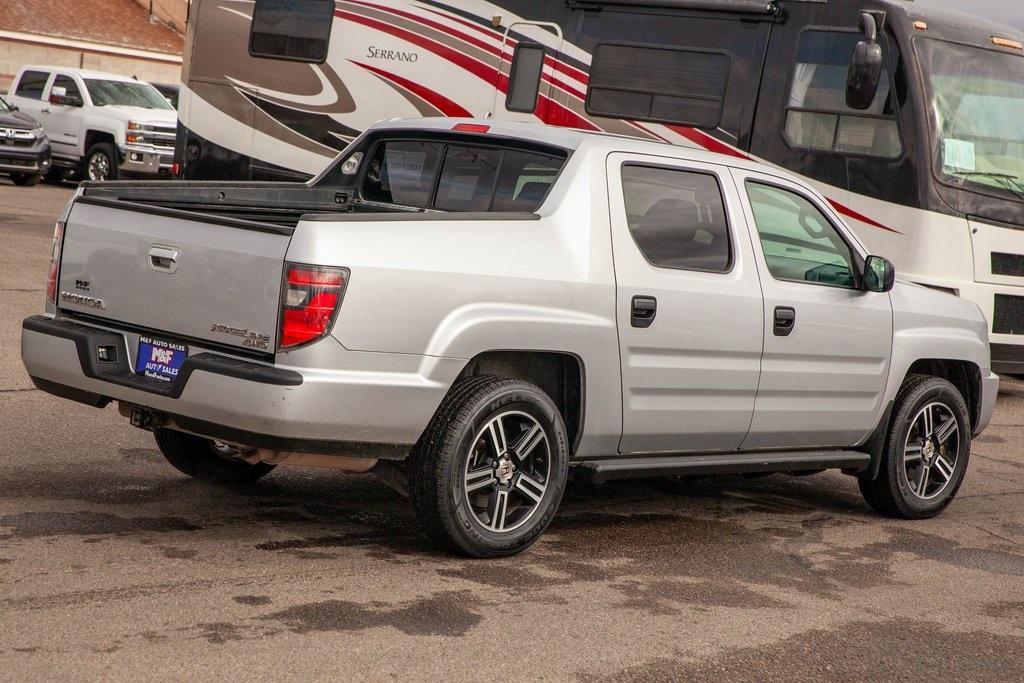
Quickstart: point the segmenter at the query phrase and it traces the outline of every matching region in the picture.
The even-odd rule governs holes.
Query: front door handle
[[[794,308],[779,306],[774,308],[774,334],[777,336],[789,336],[795,327],[796,313]]]
[[[631,312],[631,323],[634,328],[646,328],[650,327],[656,317],[657,307],[657,302],[656,298],[648,296],[634,296],[632,299]]]

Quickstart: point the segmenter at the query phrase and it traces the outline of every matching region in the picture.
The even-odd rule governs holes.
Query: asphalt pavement
[[[98,411],[35,391],[19,361],[20,321],[42,310],[52,222],[71,194],[70,187],[17,188],[0,179],[0,677],[5,680],[76,679],[354,679],[813,680],[1024,680],[1024,382],[1004,381],[993,425],[975,442],[966,482],[953,506],[937,519],[910,523],[878,517],[862,501],[854,479],[840,474],[613,483],[602,487],[571,486],[551,530],[524,555],[500,561],[470,561],[441,554],[420,536],[406,500],[370,478],[283,467],[252,486],[224,489],[189,480],[164,461],[149,434],[133,428],[111,407]]]

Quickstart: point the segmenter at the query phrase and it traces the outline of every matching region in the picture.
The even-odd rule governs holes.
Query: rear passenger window
[[[720,124],[731,62],[728,54],[710,51],[628,45],[603,44],[595,48],[586,101],[586,112],[592,115],[641,120],[669,122],[714,129]]]
[[[365,200],[409,207],[455,212],[532,212],[539,207],[564,165],[565,157],[517,150],[401,140],[378,143],[366,168],[361,194]]]
[[[251,28],[249,51],[252,56],[307,62],[322,63],[326,60],[335,6],[334,0],[255,0]]]
[[[705,173],[636,165],[625,165],[622,169],[622,186],[629,229],[640,251],[652,265],[663,268],[720,272],[727,271],[732,263],[728,224],[722,193],[716,177]]]
[[[32,99],[41,99],[50,73],[34,71],[24,71],[15,91],[15,95]]]

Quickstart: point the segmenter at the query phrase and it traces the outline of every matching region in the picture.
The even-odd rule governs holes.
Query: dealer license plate
[[[174,381],[177,377],[182,366],[188,355],[188,349],[186,345],[176,343],[143,336],[139,340],[136,367],[136,373],[152,379],[168,382]]]

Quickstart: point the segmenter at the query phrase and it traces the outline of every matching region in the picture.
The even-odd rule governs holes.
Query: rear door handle
[[[779,306],[774,309],[774,334],[777,336],[789,336],[795,327],[796,313],[795,308]]]
[[[650,327],[656,317],[657,307],[657,302],[656,298],[648,296],[634,296],[632,299],[631,312],[631,323],[634,328],[646,328]]]

